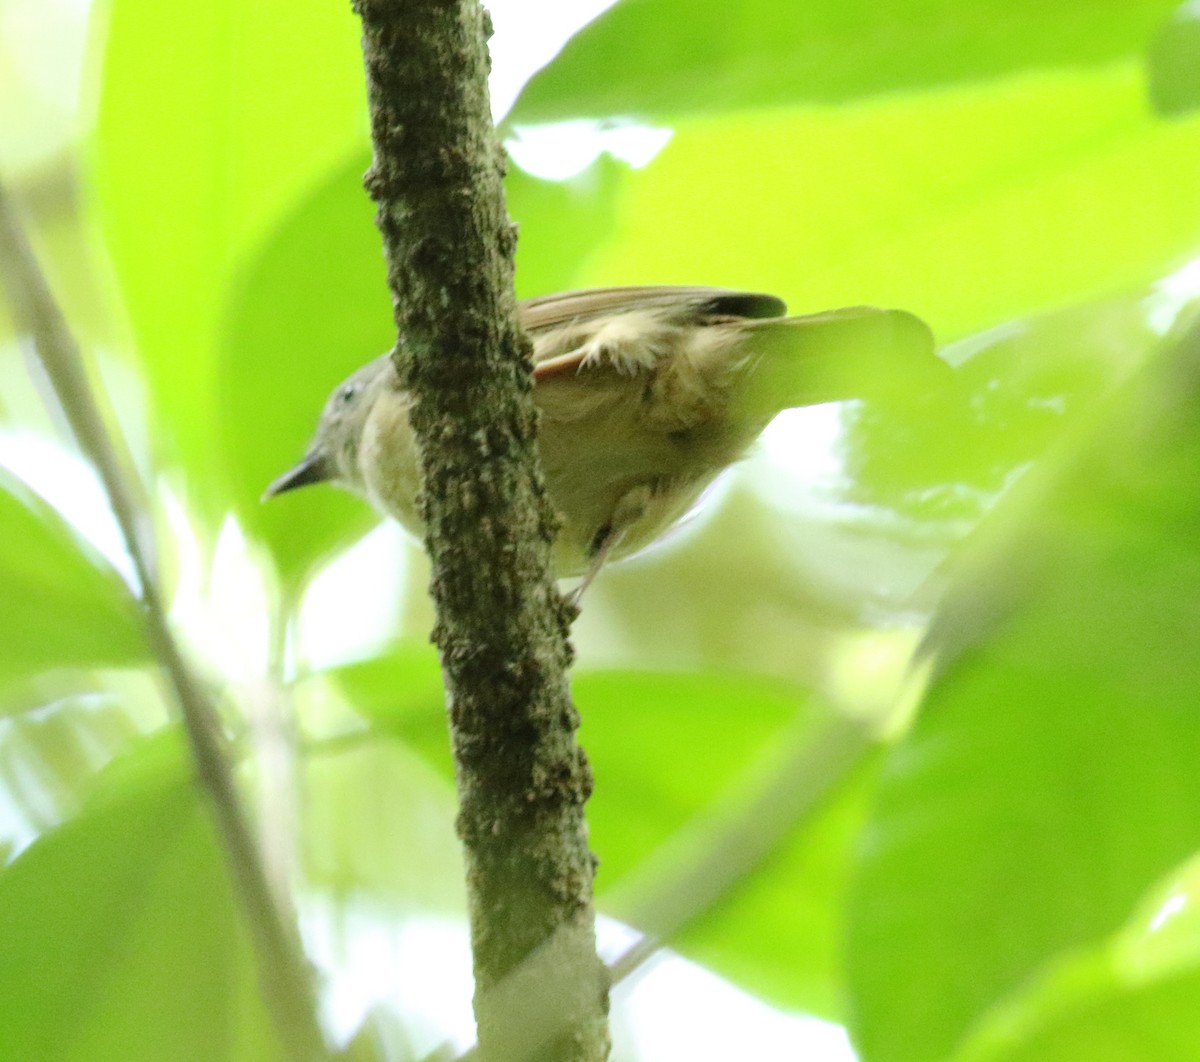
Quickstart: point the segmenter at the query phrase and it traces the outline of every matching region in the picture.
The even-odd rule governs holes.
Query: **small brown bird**
[[[539,446],[549,494],[564,519],[552,555],[557,576],[585,573],[585,586],[605,560],[627,556],[647,546],[680,520],[719,473],[741,456],[775,415],[784,409],[844,399],[919,393],[940,377],[928,327],[903,311],[858,307],[787,318],[785,304],[774,296],[702,287],[631,287],[577,291],[536,298],[520,303],[521,322],[533,341],[534,399],[541,412]],[[417,455],[407,413],[409,403],[387,354],[367,364],[333,390],[304,460],[269,486],[266,497],[325,480],[354,491],[419,535]]]

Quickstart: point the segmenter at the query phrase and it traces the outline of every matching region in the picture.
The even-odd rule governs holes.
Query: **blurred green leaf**
[[[1147,64],[1150,99],[1155,108],[1164,115],[1178,115],[1193,110],[1200,102],[1200,13],[1194,3],[1186,2],[1178,6],[1150,43]]]
[[[1101,65],[1138,55],[1174,0],[1063,0],[1053,5],[1007,0],[928,0],[918,5],[901,0],[813,0],[801,6],[785,0],[747,0],[736,5],[669,0],[623,0],[574,36],[556,60],[533,78],[516,103],[510,121],[525,124],[581,117],[632,117],[667,121],[689,114],[809,101],[834,102],[885,92],[975,81],[1032,70]]]
[[[1105,943],[1050,965],[1048,970],[988,1013],[954,1058],[956,1062],[1069,1062],[1079,1059],[1119,1062],[1133,1058],[1189,1062],[1200,1039],[1200,1014],[1194,1004],[1200,985],[1200,949],[1197,860],[1193,859],[1165,885],[1153,889],[1131,921]]]
[[[896,410],[867,402],[848,409],[844,490],[847,500],[858,505],[879,505],[905,513],[928,526],[935,521],[956,521],[960,527],[970,527],[1005,489],[1015,472],[1039,457],[1069,426],[1074,416],[1085,415],[1117,383],[1122,381],[1155,351],[1161,339],[1148,323],[1147,291],[1073,306],[1009,323],[944,348],[941,355],[956,368],[953,384],[929,395],[922,406]]]
[[[668,938],[671,947],[777,1006],[838,1021],[845,1021],[841,935],[845,888],[855,841],[876,775],[869,757],[795,821],[781,811],[794,787],[807,792],[808,777],[780,775],[777,767],[764,769],[760,760],[661,842],[638,867],[600,897],[604,910],[653,933],[660,918],[673,919],[681,906],[690,911],[695,897],[708,893],[711,872],[723,875],[731,862],[736,872],[710,905]],[[800,759],[794,733],[775,736],[770,745],[788,761]],[[772,845],[759,861],[747,863],[741,846],[769,838]],[[751,817],[749,811],[761,798],[781,807],[779,816]],[[810,731],[803,738],[805,747],[814,740]]]
[[[961,584],[942,608],[929,640],[940,668],[914,730],[889,759],[863,843],[851,911],[849,949],[856,1035],[869,1062],[902,1062],[944,1057],[978,1018],[1056,955],[1100,941],[1122,923],[1148,885],[1200,846],[1200,711],[1200,657],[1186,649],[1200,634],[1200,568],[1196,554],[1196,514],[1200,507],[1200,332],[1166,347],[1148,369],[1072,432],[1075,445],[1022,483],[982,529],[981,556],[961,573]]]
[[[626,167],[605,154],[581,174],[563,181],[543,180],[530,175],[515,165],[509,165],[505,187],[508,210],[520,226],[516,262],[516,286],[519,297],[529,297],[569,289],[575,285],[575,276],[596,244],[603,240],[613,221],[617,196],[627,173]]]
[[[455,803],[452,785],[399,741],[376,733],[313,750],[305,759],[307,807],[303,845],[307,880],[346,900],[367,893],[387,899],[409,911],[466,916],[465,874],[454,826]]]
[[[390,647],[379,656],[341,667],[317,678],[331,678],[355,711],[385,732],[411,740],[419,733],[422,738],[414,744],[444,773],[452,772],[447,725],[443,707],[443,688],[439,659],[435,648],[424,642],[404,642]]]
[[[256,995],[256,975],[249,946],[230,892],[228,876],[175,733],[147,741],[104,773],[104,781],[79,816],[42,836],[0,875],[0,946],[6,959],[0,966],[0,1056],[14,1059],[96,1060],[254,1060],[283,1059]]]
[[[1142,897],[1135,913],[1116,939],[1127,964],[1142,975],[1172,971],[1197,964],[1200,959],[1200,854],[1195,854]]]
[[[765,777],[780,785],[779,767],[812,739],[814,724],[827,710],[796,685],[749,675],[607,671],[579,674],[573,689],[584,720],[580,735],[596,777],[596,791],[588,806],[590,839],[601,861],[597,879],[599,906],[618,917],[635,918],[647,891],[656,893],[700,852],[707,853],[727,827],[758,796]],[[779,1005],[833,1018],[842,1018],[840,936],[842,904],[853,845],[874,780],[874,771],[865,764],[799,823],[760,823],[751,828],[780,829],[780,839],[773,851],[714,906],[670,942],[672,947]]]
[[[347,5],[312,5],[301,8],[276,0],[249,5],[223,0],[185,8],[167,7],[145,0],[111,0],[106,30],[92,37],[103,49],[103,79],[92,163],[97,206],[151,391],[163,461],[181,466],[192,502],[217,521],[229,507],[221,459],[220,374],[217,333],[232,272],[281,212],[365,136],[365,110],[358,22]]]
[[[587,750],[598,786],[588,808],[590,835],[602,863],[597,880],[600,898],[672,835],[743,774],[783,731],[790,730],[799,714],[813,711],[804,692],[787,683],[748,675],[599,671],[579,673],[573,680],[573,695],[583,717],[580,739]]]
[[[0,593],[5,603],[0,612],[0,686],[50,668],[130,665],[144,662],[148,655],[134,601],[119,577],[48,505],[8,473],[0,470],[0,541],[6,543],[0,565]]]
[[[1041,1001],[1034,1015],[1005,1031],[971,1043],[953,1058],[955,1062],[1127,1062],[1133,1058],[1158,1062],[1193,1062],[1200,1033],[1195,1002],[1200,991],[1200,970],[1192,970],[1146,982],[1129,981],[1114,973],[1107,955],[1103,953],[1069,969],[1068,984],[1053,984],[1053,1004]]]
[[[266,485],[302,459],[327,396],[345,376],[393,345],[395,337],[379,236],[372,222],[372,206],[360,183],[369,159],[357,157],[338,167],[274,228],[231,280],[229,307],[219,331],[220,438],[231,470],[234,506],[243,525],[268,544],[281,571],[291,579],[301,578],[316,559],[379,519],[364,502],[329,487],[298,491],[263,501]]]
[[[774,853],[725,900],[671,943],[673,948],[724,975],[747,990],[786,1010],[801,1011],[841,1022],[846,1021],[844,959],[842,941],[846,888],[850,875],[855,844],[865,819],[877,772],[872,762],[853,774],[812,817],[794,828]]]
[[[905,308],[927,319],[941,342],[1033,312],[1147,284],[1196,251],[1200,237],[1200,188],[1177,176],[1200,167],[1200,121],[1165,122],[1146,114],[1139,69],[1131,65],[1063,73],[842,108],[795,108],[692,119],[678,124],[668,146],[645,168],[627,173],[616,196],[614,223],[575,279],[581,284],[708,283],[775,292],[787,298],[794,313],[864,303]]]
[[[96,772],[118,754],[127,750],[140,734],[137,722],[114,693],[97,691],[86,693],[75,693],[44,702],[20,703],[23,713],[0,724],[0,803],[5,809],[4,830],[16,844],[27,841],[77,811],[81,795],[92,782]],[[7,701],[12,691],[5,691]]]

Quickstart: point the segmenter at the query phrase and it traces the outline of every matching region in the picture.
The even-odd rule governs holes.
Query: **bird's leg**
[[[602,526],[595,536],[590,549],[591,561],[580,583],[569,595],[569,602],[577,607],[585,591],[599,572],[613,549],[624,537],[628,531],[645,513],[652,496],[651,487],[645,483],[628,490],[618,501],[609,520]]]

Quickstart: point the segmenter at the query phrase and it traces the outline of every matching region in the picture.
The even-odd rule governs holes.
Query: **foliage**
[[[616,283],[708,283],[779,292],[799,311],[867,301],[920,312],[938,333],[955,385],[902,413],[860,404],[788,417],[693,523],[662,549],[602,573],[579,620],[577,700],[598,783],[591,814],[600,907],[628,918],[763,787],[787,788],[784,750],[806,745],[832,714],[870,716],[891,735],[803,815],[782,824],[778,846],[672,944],[777,1006],[846,1023],[863,1062],[1191,1059],[1200,950],[1195,862],[1200,848],[1200,545],[1200,338],[1188,327],[1200,239],[1200,134],[1194,12],[1167,2],[917,2],[621,0],[534,77],[502,126],[526,159],[537,122],[587,119],[553,134],[604,139],[642,123],[670,131],[663,149],[639,168],[603,153],[573,177],[551,181],[513,165],[507,195],[521,228],[520,293]],[[355,21],[347,6],[218,1],[185,9],[111,0],[91,34],[100,79],[98,121],[82,146],[87,192],[78,216],[51,195],[29,197],[44,258],[158,500],[179,628],[220,689],[246,783],[289,876],[343,1036],[365,1020],[395,1057],[418,1057],[448,1031],[402,992],[372,994],[349,974],[365,911],[389,929],[464,918],[438,665],[429,649],[421,561],[390,582],[346,556],[372,519],[356,500],[313,489],[260,505],[262,487],[298,457],[329,387],[392,340],[382,261],[360,180],[368,154]],[[6,472],[1,482],[0,781],[12,815],[1,879],[2,1057],[263,1059],[278,1050],[254,992],[252,959],[213,837],[161,708],[132,590],[39,486]],[[31,404],[8,321],[0,320],[0,423],[12,433],[54,430]],[[279,696],[296,712],[295,765],[281,775],[261,725]],[[267,635],[222,651],[220,634],[262,611]],[[362,619],[384,594],[403,602],[385,625]],[[320,642],[341,626],[360,632],[338,656]]]

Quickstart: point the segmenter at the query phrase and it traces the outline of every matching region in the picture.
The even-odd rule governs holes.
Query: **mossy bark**
[[[588,849],[583,810],[592,785],[588,764],[574,737],[578,721],[568,686],[570,607],[561,599],[551,574],[549,549],[556,521],[538,468],[528,342],[518,325],[511,275],[516,232],[506,213],[503,192],[504,157],[490,118],[487,83],[490,24],[476,0],[355,0],[362,23],[375,155],[365,183],[377,203],[399,338],[395,354],[404,385],[412,394],[411,422],[419,444],[424,487],[421,501],[437,616],[434,637],[442,656],[460,800],[459,829],[466,851],[480,1051],[485,1059],[553,1059],[557,1062],[600,1062],[608,1052],[606,974],[595,953],[592,883],[594,861]]]

